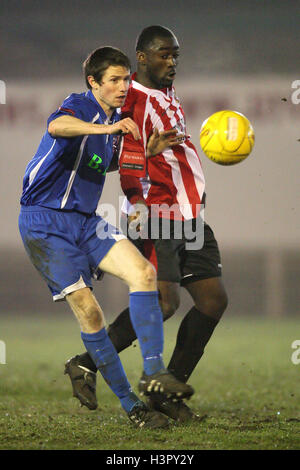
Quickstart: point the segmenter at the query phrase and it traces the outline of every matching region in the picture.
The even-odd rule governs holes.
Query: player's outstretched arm
[[[70,138],[83,135],[102,134],[126,134],[131,133],[136,141],[141,137],[137,126],[131,118],[127,118],[110,125],[98,124],[87,122],[71,116],[63,115],[65,116],[60,116],[49,123],[48,130],[49,134],[53,137],[59,137]]]
[[[64,115],[60,116],[49,123],[48,127],[48,131],[52,137],[63,137],[70,138],[79,136],[83,135],[98,134],[103,134],[107,133],[107,127],[109,126],[96,124],[84,121],[75,117]]]

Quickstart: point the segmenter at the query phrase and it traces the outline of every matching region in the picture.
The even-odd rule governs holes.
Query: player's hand
[[[134,207],[133,212],[129,215],[128,216],[128,226],[129,230],[131,229],[137,232],[140,232],[143,228],[148,218],[149,210],[145,201],[141,200],[134,205]]]
[[[135,140],[137,140],[141,139],[139,129],[137,125],[132,119],[128,117],[121,120],[109,126],[109,134],[119,134],[123,135],[131,133]]]
[[[181,134],[175,129],[168,130],[166,131],[160,132],[155,128],[153,133],[148,140],[146,157],[154,156],[162,152],[166,149],[173,146],[181,144],[186,138],[185,134]]]

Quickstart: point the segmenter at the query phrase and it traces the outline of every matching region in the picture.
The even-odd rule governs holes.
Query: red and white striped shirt
[[[199,156],[193,144],[186,138],[181,144],[167,149],[162,153],[146,159],[146,152],[147,142],[156,127],[159,132],[176,128],[181,133],[186,135],[186,124],[184,112],[173,87],[160,90],[147,88],[134,80],[135,74],[133,78],[122,113],[123,117],[131,117],[138,125],[142,139],[136,142],[130,134],[124,137],[120,152],[120,169],[121,185],[125,195],[131,204],[135,204],[139,199],[144,199],[148,207],[161,206],[159,215],[163,217],[188,220],[198,216],[205,187],[205,181]],[[175,208],[174,212],[162,209],[162,205]],[[130,203],[124,211],[128,212]]]

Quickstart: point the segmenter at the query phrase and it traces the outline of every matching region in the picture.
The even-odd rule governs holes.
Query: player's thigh
[[[151,263],[145,258],[141,254],[137,248],[127,239],[123,239],[114,244],[102,260],[99,265],[100,270],[115,276],[127,283],[132,291],[139,287],[140,285],[144,285],[145,290],[156,290],[156,275],[155,270]]]
[[[163,312],[164,320],[165,320],[172,316],[179,306],[180,301],[179,290],[179,285],[181,277],[180,266],[180,252],[184,243],[182,240],[162,239],[153,240],[154,249],[150,250],[151,260],[155,266],[157,271],[158,287],[160,295],[160,304]]]
[[[101,271],[111,274],[117,277],[127,283],[131,291],[138,290],[156,290],[156,275],[153,266],[143,256],[140,252],[126,237],[126,236],[115,227],[111,225],[100,216],[96,215],[89,218],[79,244],[80,248],[86,252],[94,277],[101,278]]]

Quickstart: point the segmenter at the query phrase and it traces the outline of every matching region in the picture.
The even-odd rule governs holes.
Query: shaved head
[[[171,30],[165,27],[158,25],[153,25],[144,29],[140,34],[137,39],[136,44],[136,52],[140,51],[144,52],[150,48],[156,38],[173,38],[177,39],[174,34]]]

